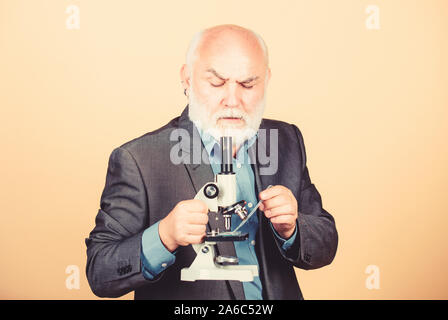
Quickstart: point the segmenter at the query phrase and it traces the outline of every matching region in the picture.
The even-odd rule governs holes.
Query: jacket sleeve
[[[307,270],[319,268],[329,264],[333,261],[337,250],[338,240],[338,234],[336,228],[334,218],[322,206],[322,199],[317,189],[311,181],[306,163],[306,155],[303,138],[301,133],[297,127],[293,125],[301,151],[302,163],[301,170],[302,176],[298,199],[298,216],[297,220],[298,232],[297,236],[293,244],[286,252],[282,251],[282,255],[296,267]]]
[[[125,148],[117,148],[110,154],[105,187],[101,197],[100,208],[96,217],[95,226],[86,240],[87,252],[87,258],[86,273],[89,284],[93,292],[100,297],[119,297],[149,282],[143,276],[141,262],[141,244],[143,231],[148,227],[147,198],[145,188],[138,166],[131,154]]]

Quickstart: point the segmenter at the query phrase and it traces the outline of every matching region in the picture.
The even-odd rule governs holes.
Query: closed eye
[[[258,76],[254,77],[251,77],[243,81],[239,82],[239,83],[243,88],[250,89],[256,84],[256,80],[258,79]]]
[[[253,88],[254,84],[250,85],[242,83],[240,83],[241,86],[246,89],[249,89]]]
[[[223,86],[225,82],[219,83],[217,84],[210,82],[210,85],[214,87],[219,87]]]

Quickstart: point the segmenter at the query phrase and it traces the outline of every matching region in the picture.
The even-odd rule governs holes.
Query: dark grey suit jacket
[[[100,209],[96,217],[95,226],[86,240],[87,250],[87,277],[93,293],[101,297],[118,297],[134,290],[136,299],[245,299],[242,283],[237,281],[204,281],[186,282],[180,280],[180,269],[190,266],[196,255],[191,246],[180,247],[176,253],[176,262],[152,281],[143,277],[140,257],[142,233],[147,228],[165,217],[179,201],[191,199],[204,184],[215,179],[210,164],[173,164],[169,154],[178,141],[170,141],[170,135],[176,128],[183,128],[192,135],[195,128],[189,119],[187,106],[182,114],[158,130],[146,134],[115,149],[110,156],[105,187],[101,197]],[[256,246],[264,299],[303,299],[295,274],[293,266],[304,269],[316,269],[331,263],[336,253],[338,237],[333,217],[322,208],[321,197],[309,177],[303,138],[298,128],[285,122],[263,119],[260,129],[278,129],[279,152],[278,169],[275,175],[263,175],[259,173],[263,165],[259,162],[252,165],[255,176],[257,195],[269,185],[283,185],[292,191],[298,202],[298,232],[295,242],[285,255],[267,220],[260,212]],[[218,253],[229,255],[235,254],[233,242],[218,243]],[[209,217],[209,227],[223,226],[222,217]],[[181,143],[182,154],[191,160],[189,146]],[[257,153],[251,146],[250,153],[256,157]],[[268,138],[266,150],[270,150]]]

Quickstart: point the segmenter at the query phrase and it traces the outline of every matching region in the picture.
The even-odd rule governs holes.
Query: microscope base
[[[217,242],[207,242],[192,245],[197,254],[195,259],[189,268],[183,268],[181,271],[181,280],[184,281],[209,280],[231,280],[247,282],[253,281],[253,277],[258,276],[258,267],[255,265],[221,265],[215,262],[216,254],[215,246]]]
[[[181,270],[181,279],[184,281],[209,280],[231,280],[247,282],[253,281],[253,277],[258,276],[258,270],[257,266],[245,265],[236,265],[222,266],[216,265],[212,268],[203,268],[199,269],[189,268],[185,268]]]

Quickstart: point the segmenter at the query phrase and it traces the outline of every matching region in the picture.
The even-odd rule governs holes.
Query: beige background
[[[447,192],[448,84],[448,1],[379,0],[309,1],[172,1],[0,0],[0,85],[1,129],[0,203],[1,207],[0,242],[0,299],[94,299],[84,274],[86,257],[84,239],[93,227],[104,182],[109,154],[116,146],[161,126],[180,113],[186,102],[179,79],[179,71],[189,39],[201,28],[223,23],[235,23],[254,29],[264,37],[270,49],[272,77],[268,93],[267,117],[284,120],[297,124],[305,136],[311,177],[322,195],[325,208],[335,216],[340,238],[337,256],[330,266],[314,271],[296,270],[305,298],[311,299],[448,299]],[[69,264],[80,267],[80,289],[67,290],[65,269]],[[374,264],[380,269],[380,290],[367,290],[365,268]],[[71,3],[80,7],[80,30],[66,29],[67,8]],[[380,10],[380,30],[367,30],[367,5],[377,5]]]

